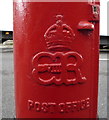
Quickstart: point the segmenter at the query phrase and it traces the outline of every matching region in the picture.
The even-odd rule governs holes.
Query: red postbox
[[[72,0],[67,1],[63,0],[45,1],[42,0],[26,1],[21,2],[20,0],[16,0],[14,3],[14,49],[15,71],[16,99],[16,117],[19,118],[97,118],[97,107],[98,85],[98,69],[99,47],[99,2],[75,2]]]

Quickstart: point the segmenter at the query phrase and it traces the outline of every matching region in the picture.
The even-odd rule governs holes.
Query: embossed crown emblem
[[[47,31],[45,33],[45,35],[44,35],[48,50],[39,52],[34,56],[32,62],[33,68],[32,73],[33,77],[37,82],[38,84],[43,85],[53,85],[51,84],[58,85],[72,85],[81,84],[85,82],[86,82],[87,78],[84,76],[83,75],[81,70],[80,67],[81,66],[83,62],[83,58],[82,55],[77,52],[71,50],[74,37],[74,33],[70,26],[69,26],[66,24],[64,24],[62,18],[64,17],[61,15],[57,15],[56,18],[56,23],[49,27]]]
[[[63,23],[63,16],[61,15],[57,15],[56,18],[56,23],[49,27],[44,36],[45,38],[48,50],[55,51],[67,51],[71,50],[71,45],[75,35],[71,27],[66,24]]]

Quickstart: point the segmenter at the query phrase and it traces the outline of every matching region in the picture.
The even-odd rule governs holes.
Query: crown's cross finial
[[[63,24],[63,16],[61,15],[57,15],[56,18],[56,24],[61,25]]]

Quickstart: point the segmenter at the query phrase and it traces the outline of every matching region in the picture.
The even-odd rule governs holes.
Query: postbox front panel
[[[16,117],[19,118],[93,118],[97,117],[97,100],[98,78],[98,50],[99,46],[98,31],[99,18],[96,18],[99,16],[94,16],[93,9],[93,5],[86,2],[23,2],[15,2],[14,5],[14,40],[15,68],[16,95]]]

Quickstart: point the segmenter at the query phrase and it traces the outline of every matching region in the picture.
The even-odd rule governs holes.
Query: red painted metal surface
[[[78,25],[78,29],[81,30],[94,30],[94,24],[90,22],[86,21],[80,21],[80,23]]]
[[[90,4],[87,2],[14,2],[14,46],[15,74],[16,96],[16,117],[19,118],[97,118],[97,107],[98,85],[98,68],[99,46],[99,16],[94,13],[99,14],[95,8],[93,12],[93,4],[96,4],[98,9],[99,3]]]

